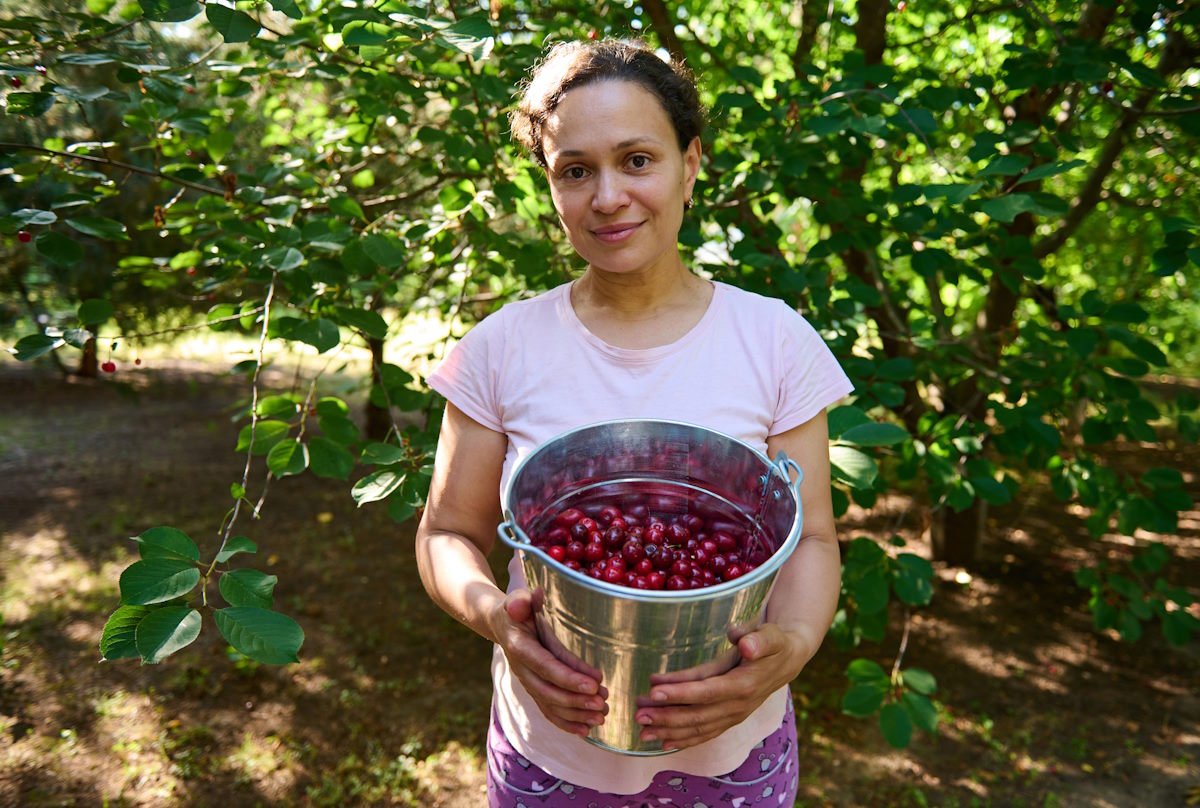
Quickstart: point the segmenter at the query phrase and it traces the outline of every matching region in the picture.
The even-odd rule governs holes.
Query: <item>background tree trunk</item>
[[[391,414],[388,408],[376,406],[369,398],[365,406],[365,429],[366,437],[370,440],[381,442],[385,441],[392,426]],[[372,357],[371,376],[373,385],[381,384],[381,369],[384,363],[384,340],[375,338],[367,338]]]

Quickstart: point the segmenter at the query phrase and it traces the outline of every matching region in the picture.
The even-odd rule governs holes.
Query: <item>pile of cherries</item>
[[[694,513],[666,516],[652,514],[645,504],[628,505],[624,510],[612,504],[582,509],[573,507],[558,511],[532,542],[556,561],[596,579],[641,590],[667,590],[676,591],[708,587],[745,576],[770,556],[762,541],[752,539],[753,533],[722,518],[705,519]]]

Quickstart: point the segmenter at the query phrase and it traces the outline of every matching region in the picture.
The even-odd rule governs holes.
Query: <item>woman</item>
[[[827,427],[823,409],[850,391],[851,385],[815,331],[787,305],[700,278],[685,267],[676,242],[685,209],[690,206],[701,158],[702,107],[689,72],[625,41],[558,44],[535,70],[512,120],[515,135],[543,167],[562,227],[588,269],[576,280],[530,300],[510,304],[478,324],[455,348],[428,382],[448,399],[428,502],[416,539],[420,572],[430,596],[449,613],[495,645],[493,719],[487,746],[490,806],[682,806],[754,803],[790,805],[796,790],[798,761],[788,685],[817,650],[836,608],[840,565],[830,499]],[[763,627],[739,640],[740,664],[727,673],[700,681],[654,685],[651,706],[638,710],[643,738],[675,753],[656,757],[623,756],[588,744],[582,736],[604,720],[606,691],[600,682],[558,661],[537,640],[520,565],[512,561],[507,593],[497,586],[486,562],[495,542],[501,492],[517,461],[543,442],[575,426],[621,418],[659,418],[693,422],[737,437],[773,456],[782,449],[801,465],[805,535],[794,555],[781,569]]]

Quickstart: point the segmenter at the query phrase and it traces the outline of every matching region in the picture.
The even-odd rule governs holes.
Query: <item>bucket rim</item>
[[[777,462],[745,441],[716,429],[680,420],[653,418],[626,418],[600,421],[568,429],[545,441],[518,462],[506,483],[502,505],[502,520],[497,529],[498,537],[515,551],[529,553],[575,583],[593,591],[641,602],[698,602],[719,598],[775,576],[801,540],[803,517],[798,480],[793,482],[788,471],[791,467],[800,468],[781,451]],[[704,431],[737,444],[758,458],[769,473],[778,474],[795,500],[796,508],[787,537],[767,561],[749,573],[732,580],[710,586],[683,590],[643,590],[599,580],[571,569],[532,544],[532,540],[518,524],[508,504],[515,485],[524,467],[557,442],[577,433],[625,424],[660,424]]]

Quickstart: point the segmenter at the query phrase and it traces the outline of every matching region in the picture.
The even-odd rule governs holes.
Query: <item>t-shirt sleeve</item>
[[[785,305],[779,328],[780,336],[778,344],[782,352],[779,396],[775,415],[769,434],[776,435],[807,422],[827,407],[853,391],[853,385],[824,341],[808,321]]]
[[[427,379],[428,385],[467,415],[489,429],[504,433],[502,412],[498,392],[499,369],[498,362],[503,355],[503,330],[498,312],[478,323],[454,346],[446,357]]]

